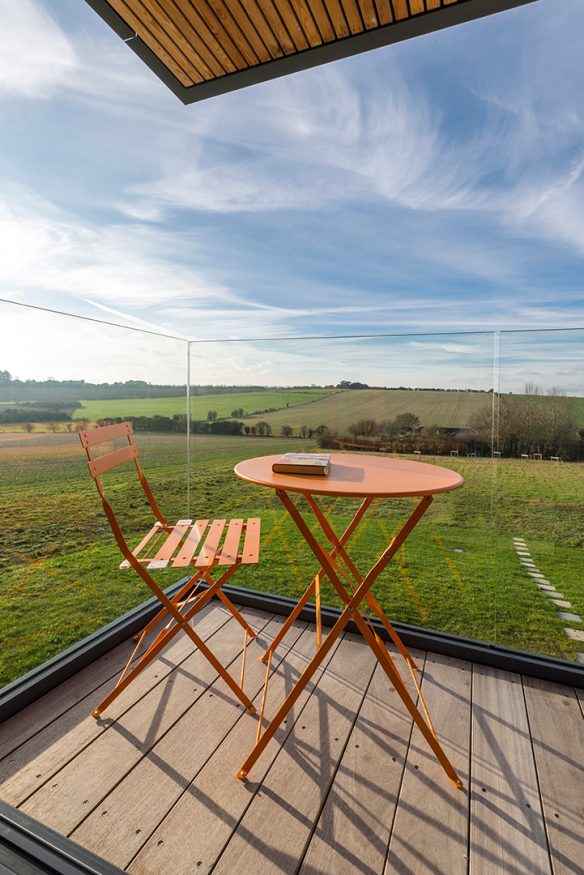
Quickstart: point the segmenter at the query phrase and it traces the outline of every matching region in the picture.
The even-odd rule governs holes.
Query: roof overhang
[[[536,0],[85,0],[183,103],[187,104],[394,43],[526,4]]]

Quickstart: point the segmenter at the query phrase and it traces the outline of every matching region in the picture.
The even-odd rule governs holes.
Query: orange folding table
[[[272,466],[278,455],[255,458],[240,462],[234,472],[243,480],[274,489],[319,564],[320,569],[262,658],[267,663],[264,690],[255,745],[237,774],[237,778],[244,779],[350,620],[354,621],[448,776],[458,789],[462,789],[462,782],[441,747],[424,701],[416,674],[419,670],[372,592],[373,585],[432,503],[433,495],[454,490],[463,485],[463,478],[455,471],[435,465],[401,459],[357,454],[332,454],[330,473],[326,476],[273,473]],[[313,598],[316,606],[316,653],[265,729],[263,724],[272,655],[306,604]],[[346,547],[348,541],[373,503],[380,499],[412,497],[419,499],[413,511],[378,559],[364,576],[359,572]],[[361,499],[358,509],[342,536],[337,535],[316,496]],[[395,663],[369,617],[358,610],[364,601],[377,617],[406,662],[416,687],[420,709],[408,691]],[[346,606],[323,641],[321,622],[320,587],[323,576],[327,577]],[[317,538],[293,498],[297,493],[306,500],[330,548],[326,549]]]

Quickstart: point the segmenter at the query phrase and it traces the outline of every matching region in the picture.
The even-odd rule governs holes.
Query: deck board
[[[253,746],[258,717],[248,714],[185,635],[175,639],[97,721],[88,715],[132,650],[128,641],[5,723],[0,730],[2,794],[5,799],[134,875],[248,871],[317,875],[356,872],[372,875],[442,873],[568,875],[580,870],[584,840],[584,720],[582,691],[434,654],[415,655],[422,669],[422,688],[439,737],[465,784],[465,792],[456,791],[441,769],[364,641],[348,633],[336,644],[243,784],[234,775]],[[315,627],[297,622],[273,658],[267,715],[271,714],[315,653]],[[240,626],[216,600],[196,617],[197,630],[238,677],[243,640]],[[283,619],[246,609],[247,618],[261,633],[248,652],[245,689],[258,707],[265,669],[256,656],[278,631]],[[403,680],[413,690],[406,671]]]
[[[473,718],[471,787],[470,871],[480,875],[548,875],[552,873],[527,715],[520,676],[476,664],[473,668],[473,689],[472,698]]]
[[[107,731],[101,734],[27,800],[22,807],[24,811],[55,829],[68,835],[104,798],[178,719],[186,713],[194,702],[202,697],[218,675],[210,664],[197,649],[173,672],[168,680],[151,688],[139,701],[139,707],[131,707],[115,720],[104,715],[102,722],[107,725]],[[239,656],[243,642],[241,628],[235,619],[229,619],[227,623],[222,623],[214,634],[209,637],[208,644],[224,664],[228,665]],[[221,619],[228,614],[221,610],[218,615]],[[257,621],[263,625],[265,621],[263,617]]]
[[[301,867],[301,873],[340,872],[353,868],[369,875],[383,871],[389,837],[407,755],[412,727],[412,719],[391,687],[381,666],[377,665],[367,694],[343,755],[335,780],[315,829]],[[426,654],[413,651],[412,655],[419,665],[423,666]],[[415,698],[415,686],[406,672],[405,679],[410,694]],[[389,648],[394,659],[399,663],[394,651]]]
[[[361,638],[349,635],[342,640],[309,701],[280,752],[214,869],[217,875],[225,875],[238,871],[273,873],[293,871],[299,852],[305,847],[316,819],[334,779],[337,765],[357,715],[375,666],[375,659],[370,649],[362,646]]]
[[[574,689],[532,678],[524,678],[523,683],[550,849],[554,875],[571,875],[583,866],[584,852],[582,825],[584,821],[584,721]]]
[[[70,836],[82,846],[106,856],[108,860],[123,868],[128,865],[211,756],[220,742],[243,715],[244,708],[231,694],[224,681],[218,677],[207,694],[198,703],[189,719],[181,719],[155,744],[147,755]],[[279,617],[269,622],[260,633],[259,638],[249,649],[245,683],[245,690],[252,700],[261,692],[266,669],[257,657],[275,636],[282,625],[283,618]],[[285,652],[283,648],[273,659],[274,669]],[[296,624],[297,637],[301,634],[307,624]],[[154,793],[144,794],[143,787],[156,788]],[[105,818],[101,816],[101,809],[107,809],[109,817]]]
[[[426,659],[421,688],[438,737],[444,750],[464,784],[462,792],[454,788],[417,727],[412,734],[404,777],[392,831],[385,871],[387,875],[399,871],[422,873],[426,875],[462,875],[468,870],[469,744],[471,717],[471,672],[469,664],[457,659],[431,654]]]
[[[3,799],[13,805],[20,805],[103,733],[110,724],[136,703],[141,701],[147,692],[158,684],[163,684],[166,677],[192,653],[192,642],[184,636],[179,636],[135,681],[105,712],[102,720],[97,721],[90,715],[93,709],[113,687],[115,679],[132,652],[134,643],[124,651],[125,660],[115,660],[115,675],[83,697],[83,688],[76,685],[71,688],[68,681],[65,697],[57,687],[54,706],[49,693],[42,697],[34,714],[34,719],[45,723],[44,731],[39,731],[0,761],[0,778]],[[205,640],[229,620],[228,612],[217,612],[210,606],[197,617],[196,630]],[[62,702],[68,700],[77,688],[79,701],[61,713]],[[12,720],[20,727],[21,722],[19,714],[7,722],[8,731],[13,735]],[[78,673],[88,681],[87,668]],[[96,675],[102,678],[101,664]]]

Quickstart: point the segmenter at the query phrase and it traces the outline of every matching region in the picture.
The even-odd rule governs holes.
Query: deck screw
[[[101,812],[102,816],[102,817],[107,815],[108,814],[107,810],[105,810]]]
[[[141,828],[140,830],[139,828],[135,830],[135,834],[137,835],[141,833]]]
[[[158,846],[162,846],[163,844],[163,840],[159,840],[157,843]]]
[[[56,783],[52,785],[52,788],[55,789],[59,787],[58,783]]]

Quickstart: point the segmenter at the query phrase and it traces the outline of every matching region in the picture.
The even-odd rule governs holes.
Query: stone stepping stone
[[[569,638],[579,641],[584,641],[584,629],[574,629],[567,627],[569,628],[565,628],[565,632]]]
[[[554,586],[550,584],[539,584],[540,583],[537,584],[540,590],[556,594],[556,591]]]
[[[580,623],[583,621],[579,615],[569,612],[562,611],[558,611],[558,616],[563,620],[570,622],[575,622]]]
[[[514,538],[512,539],[514,543],[525,544],[525,539],[520,538],[516,537],[512,537]]]
[[[553,598],[552,601],[554,605],[560,608],[571,608],[572,606],[571,602],[565,600]]]
[[[529,576],[530,576],[535,579],[545,580],[545,576],[544,574],[540,572],[536,572],[528,571]]]
[[[527,558],[531,556],[530,555],[529,551],[521,550],[516,550],[518,556]]]
[[[540,586],[540,592],[544,595],[548,596],[552,598],[564,599],[566,597],[559,592],[555,591],[552,587],[544,587]]]
[[[521,558],[520,559],[521,564],[535,568],[535,563],[532,561],[534,560]]]

